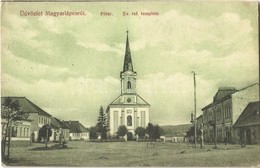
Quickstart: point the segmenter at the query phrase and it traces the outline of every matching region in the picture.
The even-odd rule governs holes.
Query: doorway
[[[128,132],[127,135],[127,139],[128,141],[132,141],[133,139],[133,133],[132,132]]]

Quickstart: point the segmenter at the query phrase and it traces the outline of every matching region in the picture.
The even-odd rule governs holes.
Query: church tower
[[[126,126],[129,132],[127,136],[130,140],[134,136],[134,132],[137,127],[146,127],[149,122],[149,118],[150,106],[142,97],[137,94],[137,74],[134,70],[131,54],[129,41],[128,34],[128,30],[127,32],[126,45],[124,58],[123,69],[120,74],[121,82],[121,94],[107,107],[109,131],[111,135],[116,135],[119,126],[124,125]]]
[[[133,66],[131,55],[130,47],[128,37],[128,30],[127,32],[127,36],[126,43],[125,54],[124,61],[123,70],[120,75],[121,81],[121,94],[130,93],[136,94],[136,79],[137,73],[134,71]]]

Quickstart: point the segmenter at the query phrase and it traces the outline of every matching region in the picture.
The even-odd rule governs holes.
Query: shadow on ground
[[[54,146],[52,147],[46,147],[48,148],[44,147],[38,147],[30,149],[28,150],[33,151],[40,151],[55,150],[63,150],[68,149],[66,150],[72,149],[74,148],[69,147],[71,148],[67,147],[58,147]]]

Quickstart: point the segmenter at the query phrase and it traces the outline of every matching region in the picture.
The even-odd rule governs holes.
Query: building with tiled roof
[[[146,127],[149,122],[150,104],[145,101],[142,97],[137,94],[137,74],[134,70],[132,60],[129,41],[128,36],[128,30],[127,35],[125,53],[123,68],[122,72],[120,73],[121,83],[121,94],[110,104],[108,106],[107,110],[108,118],[109,134],[113,136],[117,133],[119,126],[125,125],[128,130],[128,137],[134,137],[134,132],[137,127]]]
[[[67,125],[69,127],[70,139],[71,140],[89,140],[89,133],[88,129],[83,126],[79,121],[64,121],[65,125]]]
[[[28,119],[32,121],[31,123],[30,134],[30,135],[34,141],[37,141],[39,129],[45,124],[50,124],[51,120],[51,114],[48,113],[35,104],[25,97],[8,97],[12,99],[12,101],[18,101],[19,105],[20,105],[20,109],[24,112],[28,113],[29,115]],[[7,97],[1,97],[1,103],[3,103]]]
[[[255,83],[238,90],[232,87],[228,87],[220,88],[213,98],[213,102],[203,108],[202,107],[203,115],[203,119],[205,138],[204,136],[205,141],[213,141],[214,137],[214,125],[216,125],[217,135],[217,141],[220,142],[228,141],[226,142],[238,143],[240,139],[237,135],[237,133],[233,130],[233,126],[236,122],[243,111],[250,102],[259,101],[259,83]]]
[[[65,141],[69,141],[69,131],[70,129],[68,125],[67,125],[63,122],[57,118],[55,117],[51,117],[51,121],[52,135],[50,138],[51,141],[58,141],[60,140],[60,136],[62,136],[63,137]]]
[[[258,101],[254,102],[252,102],[248,104],[233,126],[234,130],[239,136],[241,142],[245,144],[260,144],[260,102]]]

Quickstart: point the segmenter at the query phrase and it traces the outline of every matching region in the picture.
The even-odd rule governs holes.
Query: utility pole
[[[196,120],[197,122],[196,113],[196,76],[195,78],[196,74],[193,70],[191,73],[193,73],[194,85],[194,128],[195,134],[194,132],[194,137],[195,149],[197,145],[197,135]]]
[[[200,148],[202,149],[204,146],[204,134],[203,136],[204,133],[204,129],[203,131],[204,127],[203,129],[204,125],[202,122],[201,127],[201,144]]]

